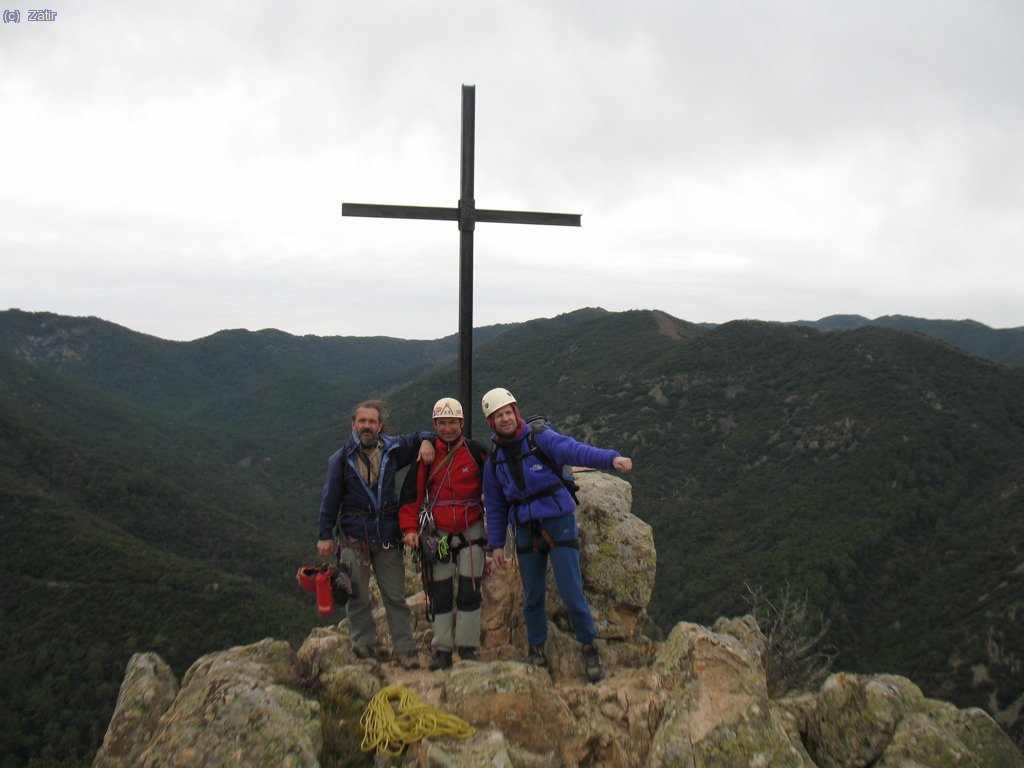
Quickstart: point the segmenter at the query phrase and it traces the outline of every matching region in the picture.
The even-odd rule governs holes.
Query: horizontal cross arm
[[[376,204],[342,203],[342,216],[455,221],[459,221],[459,208]],[[473,221],[480,222],[570,226],[581,226],[581,214],[574,214],[482,209],[469,210]]]
[[[581,214],[555,213],[477,209],[475,213],[475,218],[477,222],[528,224],[570,226],[581,227]]]
[[[342,203],[342,216],[415,219],[456,221],[460,218],[458,208],[448,208],[419,206],[348,203]]]

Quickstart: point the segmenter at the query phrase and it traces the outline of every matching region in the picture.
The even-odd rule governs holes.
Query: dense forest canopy
[[[904,318],[831,318],[792,325],[745,321],[714,327],[693,325],[658,312],[589,310],[475,333],[474,392],[507,385],[528,413],[544,413],[566,434],[633,456],[634,512],[652,524],[660,558],[651,616],[664,630],[683,619],[705,623],[746,610],[747,586],[804,595],[827,617],[839,666],[856,671],[906,673],[929,694],[1005,716],[1024,693],[1024,628],[1019,595],[1024,593],[1024,330]],[[99,320],[14,311],[0,313],[0,600],[0,724],[0,768],[44,760],[86,761],[102,738],[129,655],[142,650],[159,652],[179,675],[202,653],[268,636],[299,642],[320,620],[294,581],[295,568],[314,556],[315,519],[326,458],[348,434],[349,410],[360,398],[386,396],[394,432],[424,428],[434,399],[458,393],[454,336],[434,341],[294,336],[275,331],[227,331],[192,342],[168,342]],[[475,437],[488,435],[476,403],[468,403]]]

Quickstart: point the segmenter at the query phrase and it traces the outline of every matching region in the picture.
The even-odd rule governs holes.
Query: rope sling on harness
[[[433,622],[436,616],[430,587],[433,577],[433,564],[453,562],[462,547],[476,545],[483,547],[487,539],[470,539],[463,533],[449,533],[437,531],[433,515],[433,507],[439,503],[447,507],[461,507],[466,508],[479,506],[479,499],[448,499],[441,501],[439,497],[441,489],[449,478],[457,452],[464,446],[472,453],[472,449],[467,445],[464,437],[460,437],[455,443],[451,444],[445,457],[434,464],[426,478],[423,491],[423,502],[419,511],[419,546],[414,552],[414,560],[418,562],[426,601],[425,610],[427,620]],[[436,491],[431,495],[431,486],[436,484]]]
[[[362,751],[399,756],[409,744],[428,738],[446,737],[464,739],[474,735],[475,729],[462,719],[420,701],[411,689],[401,686],[389,686],[378,691],[370,700],[359,721],[365,732],[360,747]]]

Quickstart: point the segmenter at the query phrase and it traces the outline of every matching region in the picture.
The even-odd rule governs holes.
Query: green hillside
[[[98,748],[130,653],[157,650],[180,672],[202,653],[266,636],[300,640],[318,621],[309,598],[295,586],[294,570],[313,556],[316,514],[327,455],[348,435],[348,411],[357,400],[377,395],[451,357],[455,339],[422,342],[388,339],[293,337],[274,331],[229,331],[192,342],[167,342],[99,320],[13,311],[0,313],[0,535],[4,540],[0,632],[4,639],[1,765],[20,765],[48,745],[52,755],[84,755]],[[50,610],[55,592],[76,595],[68,610]],[[483,341],[505,330],[498,326],[477,333]],[[45,578],[40,574],[66,572],[74,577]]]
[[[908,674],[931,695],[1008,714],[1024,692],[1024,628],[1019,595],[1024,593],[1024,372],[961,351],[921,333],[847,321],[845,331],[749,321],[711,327],[694,325],[658,312],[589,310],[475,332],[473,433],[482,440],[488,434],[477,400],[493,386],[509,386],[527,413],[544,413],[566,434],[633,456],[634,511],[653,525],[660,561],[651,614],[666,629],[681,619],[705,623],[746,609],[747,583],[773,593],[789,587],[826,613],[843,668]],[[99,320],[0,311],[0,535],[4,539],[0,631],[4,638],[4,742],[18,764],[47,744],[61,752],[84,754],[98,746],[127,658],[135,650],[158,650],[179,671],[204,651],[265,636],[300,638],[319,620],[294,582],[294,569],[310,557],[325,459],[348,434],[349,408],[363,397],[387,395],[393,432],[425,427],[432,402],[459,389],[454,338],[436,341],[295,337],[275,331],[227,331],[192,342],[165,342]],[[81,678],[83,683],[57,708],[50,694]],[[1002,336],[990,356],[1005,353],[1016,337]]]
[[[101,742],[129,656],[144,649],[159,652],[180,675],[201,654],[269,636],[299,641],[317,621],[311,603],[294,585],[294,564],[250,527],[239,530],[226,512],[174,489],[151,475],[114,464],[0,415],[0,574],[0,745],[1,765],[22,765],[30,756],[63,758],[88,755]]]
[[[815,321],[801,321],[797,324],[816,328],[820,330],[851,330],[867,325],[891,328],[917,333],[941,340],[969,353],[1000,364],[1015,367],[1024,367],[1024,328],[1009,328],[995,329],[972,320],[932,320],[899,315],[883,316],[873,320],[857,315],[835,315]]]
[[[647,311],[586,318],[542,337],[519,338],[514,331],[481,348],[474,366],[476,393],[498,385],[510,387],[526,412],[545,412],[565,433],[633,456],[634,511],[654,526],[660,565],[651,612],[665,629],[682,619],[705,623],[746,608],[747,583],[777,594],[789,586],[798,594],[806,593],[832,624],[830,639],[840,650],[838,665],[854,670],[899,672],[909,675],[931,694],[1013,716],[1013,705],[1024,691],[1024,629],[1019,598],[1024,588],[1024,372],[988,363],[928,337],[876,327],[830,333],[782,324],[735,322],[707,330]],[[396,393],[395,401],[420,409],[445,383],[445,371]],[[475,434],[487,435],[480,416],[475,416]]]
[[[787,583],[808,594],[831,619],[840,665],[867,671],[895,671],[908,674],[933,695],[988,706],[991,692],[1002,709],[1024,690],[1019,670],[995,686],[974,687],[971,668],[998,666],[1024,652],[1018,603],[1021,592],[1024,500],[1019,492],[1024,460],[1024,375],[976,359],[920,337],[873,328],[828,335],[760,323],[735,323],[718,328],[654,370],[649,382],[662,396],[649,406],[659,421],[638,435],[674,434],[676,445],[672,452],[653,451],[645,464],[671,482],[637,504],[658,533],[659,550],[676,554],[660,568],[655,613],[666,624],[685,616],[701,622],[738,609],[744,580],[777,590]]]

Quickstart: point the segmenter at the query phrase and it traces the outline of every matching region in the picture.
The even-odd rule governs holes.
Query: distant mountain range
[[[474,391],[508,385],[526,411],[544,413],[566,434],[633,456],[634,511],[653,525],[660,563],[652,610],[661,627],[745,611],[746,583],[776,594],[788,586],[826,614],[841,666],[857,671],[907,673],[930,695],[987,708],[1019,733],[1024,664],[1024,329],[994,330],[973,322],[839,316],[791,324],[744,321],[712,326],[691,324],[660,312],[586,309],[553,318],[475,330]],[[153,649],[180,668],[206,651],[271,635],[296,640],[320,621],[294,582],[294,569],[311,558],[325,459],[348,434],[349,409],[363,397],[387,396],[394,432],[427,427],[431,403],[458,390],[455,336],[426,342],[379,338],[293,336],[277,331],[226,331],[191,342],[168,342],[99,320],[11,310],[0,313],[0,635],[3,639],[0,753],[18,756],[89,754],[101,737],[129,654]],[[469,403],[475,437],[488,434],[476,403]]]
[[[930,320],[898,315],[884,316],[871,320],[858,315],[834,315],[815,321],[800,321],[793,323],[827,331],[844,330],[853,330],[867,325],[891,328],[918,333],[944,341],[969,353],[1001,364],[1016,367],[1024,367],[1024,327],[1004,329],[994,329],[972,320]]]

